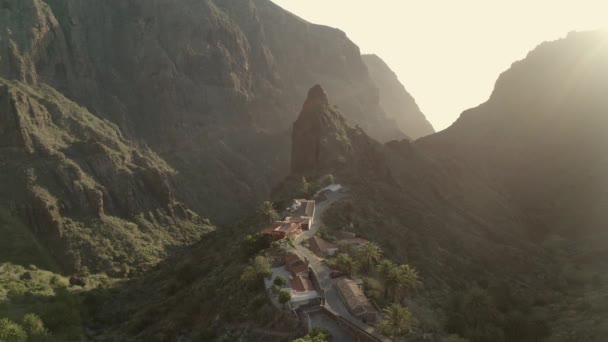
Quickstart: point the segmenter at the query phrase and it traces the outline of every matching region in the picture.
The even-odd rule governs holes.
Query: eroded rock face
[[[327,94],[319,84],[309,90],[308,95],[299,117],[294,123],[292,133],[292,174],[314,177],[329,173],[372,174],[377,177],[390,177],[382,153],[382,145],[371,138],[360,128],[352,128],[335,106],[330,105]],[[352,168],[356,168],[358,172],[350,172]]]
[[[0,181],[3,185],[0,200],[1,216],[10,215],[24,223],[67,271],[74,271],[85,265],[94,270],[111,271],[115,266],[125,264],[141,268],[159,260],[165,253],[165,247],[192,243],[210,229],[194,214],[187,211],[175,197],[171,179],[175,172],[155,154],[125,139],[115,125],[99,119],[46,86],[33,88],[20,82],[0,80],[0,130],[3,134],[0,140]],[[152,254],[144,249],[154,248]],[[144,239],[158,239],[148,243]]]
[[[127,137],[146,142],[178,171],[176,185],[183,198],[200,212],[222,220],[236,217],[267,195],[272,185],[289,171],[289,129],[299,113],[303,95],[312,84],[323,83],[350,121],[360,126],[380,141],[404,138],[405,134],[387,116],[379,105],[379,95],[356,46],[339,30],[308,23],[283,10],[268,0],[201,1],[197,0],[113,1],[79,0],[4,0],[5,7],[0,8],[0,31],[4,33],[0,39],[0,76],[33,84],[46,83],[96,115],[116,123]]]

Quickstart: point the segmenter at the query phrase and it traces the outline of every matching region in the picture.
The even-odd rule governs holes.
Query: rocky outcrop
[[[378,87],[379,91],[380,105],[383,109],[389,118],[393,119],[401,130],[411,138],[415,139],[432,134],[436,131],[419,108],[415,100],[407,91],[399,80],[397,76],[381,58],[376,55],[363,55],[362,57],[369,71],[371,77]]]
[[[351,168],[357,168],[362,164],[367,167],[358,170],[362,172],[368,169],[367,166],[372,165],[370,172],[375,172],[381,174],[386,173],[381,155],[381,145],[368,136],[360,127],[354,128],[349,125],[336,107],[329,104],[328,96],[319,84],[309,90],[308,95],[298,119],[294,123],[292,133],[292,152],[291,173],[297,175],[302,175],[314,178],[326,174],[337,172],[341,173]]]
[[[175,172],[154,153],[125,139],[114,124],[101,120],[46,86],[31,87],[20,82],[0,80],[0,181],[4,185],[0,196],[1,216],[10,215],[24,223],[67,271],[76,271],[81,266],[87,266],[94,270],[112,271],[114,267],[125,264],[139,268],[158,260],[165,254],[165,247],[192,243],[209,229],[198,216],[187,210],[175,197],[171,179]],[[159,239],[147,242],[140,239]]]

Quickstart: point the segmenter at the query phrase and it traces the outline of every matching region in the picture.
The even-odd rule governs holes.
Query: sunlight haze
[[[397,74],[403,84],[414,98],[436,130],[444,129],[456,119],[463,110],[476,106],[488,99],[499,74],[507,69],[514,61],[524,58],[528,52],[541,42],[561,38],[571,31],[591,30],[606,27],[608,4],[604,1],[480,1],[404,1],[386,0],[364,1],[340,0],[272,0],[277,4],[308,21],[342,29],[361,49],[362,53],[373,53],[379,55]]]

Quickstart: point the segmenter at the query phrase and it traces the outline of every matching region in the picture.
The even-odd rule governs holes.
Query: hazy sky
[[[385,60],[398,76],[437,130],[447,127],[466,109],[473,107],[487,100],[500,73],[508,69],[512,62],[524,58],[529,51],[543,41],[556,39],[565,36],[569,31],[595,29],[608,26],[608,0],[579,0],[573,1],[551,0],[417,0],[272,0],[282,7],[309,21],[342,29],[360,47],[363,53],[375,53]]]

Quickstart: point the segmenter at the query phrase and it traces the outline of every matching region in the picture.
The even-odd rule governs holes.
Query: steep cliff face
[[[288,129],[296,116],[306,89],[321,81],[336,98],[335,102],[350,113],[348,119],[357,124],[381,141],[406,137],[379,105],[379,95],[361,58],[359,50],[341,31],[308,23],[283,10],[268,0],[224,1],[198,0],[112,1],[6,0],[0,12],[3,19],[1,30],[8,33],[0,41],[2,65],[1,76],[34,84],[41,82],[50,85],[97,116],[111,120],[129,137],[144,141],[177,169],[177,190],[200,212],[221,220],[230,220],[266,196],[276,179],[288,173],[289,145]]]
[[[184,207],[175,197],[171,179],[175,172],[155,154],[125,139],[115,125],[99,119],[65,98],[46,85],[34,88],[20,82],[0,80],[0,180],[4,190],[0,193],[1,221],[3,230],[17,228],[4,226],[16,222],[32,232],[39,244],[45,246],[54,258],[52,263],[61,265],[65,271],[77,271],[84,265],[96,271],[115,272],[126,265],[140,269],[160,260],[166,253],[166,248],[194,242],[210,229],[198,216]],[[18,247],[36,249],[36,244]]]
[[[397,123],[399,128],[411,138],[415,139],[432,134],[435,130],[420,109],[415,100],[407,91],[399,80],[397,76],[383,60],[376,55],[363,55],[362,57],[369,71],[370,75],[378,87],[380,96],[380,105],[391,119],[392,118]]]
[[[292,151],[291,172],[295,175],[302,175],[313,178],[334,172],[342,172],[349,169],[357,169],[359,174],[368,173],[381,177],[388,174],[381,153],[382,145],[371,138],[360,128],[352,128],[336,107],[329,104],[328,96],[319,84],[309,90],[308,95],[298,119],[294,123],[292,133]]]

